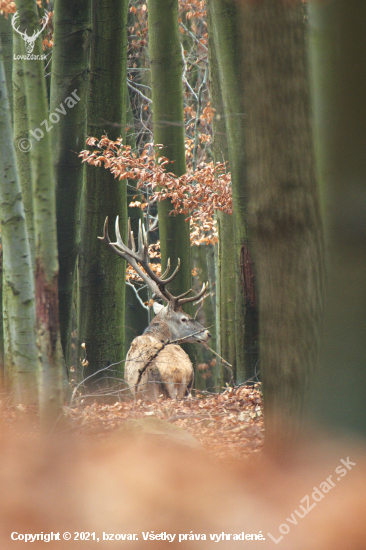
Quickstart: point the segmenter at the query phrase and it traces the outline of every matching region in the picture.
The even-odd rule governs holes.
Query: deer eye
[[[186,318],[181,318],[181,321],[184,322],[188,322],[188,319]]]

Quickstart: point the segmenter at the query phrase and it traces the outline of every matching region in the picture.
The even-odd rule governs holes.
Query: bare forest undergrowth
[[[225,389],[222,393],[211,394],[194,390],[192,396],[180,400],[162,399],[155,402],[141,401],[122,401],[111,405],[94,403],[86,405],[82,404],[73,408],[65,407],[65,412],[70,431],[94,437],[102,437],[126,430],[126,435],[167,438],[193,446],[202,447],[217,458],[241,458],[261,449],[264,435],[262,397],[260,384]],[[32,418],[31,408],[12,407],[6,399],[0,398],[1,421],[16,431],[17,417],[27,415]],[[31,423],[33,431],[37,431],[37,422],[35,418]]]

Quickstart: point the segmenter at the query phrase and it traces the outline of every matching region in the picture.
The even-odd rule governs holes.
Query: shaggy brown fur
[[[192,364],[188,356],[179,345],[173,344],[164,345],[165,339],[161,340],[149,332],[145,332],[144,334],[134,339],[126,358],[125,369],[125,378],[129,385],[135,397],[155,400],[162,394],[166,397],[175,398],[185,396],[193,378],[193,369]]]

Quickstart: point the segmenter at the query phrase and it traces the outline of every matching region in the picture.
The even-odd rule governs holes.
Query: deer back
[[[167,398],[180,398],[186,395],[193,381],[193,367],[189,357],[179,345],[173,344],[166,344],[160,338],[146,331],[144,334],[135,338],[132,343],[126,358],[125,369],[125,379],[129,385],[134,397],[155,400],[161,395]]]

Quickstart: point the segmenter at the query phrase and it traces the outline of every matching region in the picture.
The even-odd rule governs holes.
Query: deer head
[[[42,17],[43,24],[42,28],[38,31],[34,31],[32,36],[30,38],[27,34],[27,31],[21,32],[18,27],[16,29],[15,24],[19,17],[18,10],[14,15],[12,19],[12,25],[13,29],[21,35],[26,44],[26,50],[28,54],[32,53],[34,48],[35,42],[38,37],[42,32],[46,26],[48,22],[49,15],[46,10],[43,19]]]
[[[210,337],[210,332],[188,314],[182,310],[182,305],[199,300],[206,292],[207,284],[204,284],[200,292],[196,296],[186,297],[193,290],[191,289],[179,296],[173,296],[166,287],[176,275],[180,266],[180,262],[178,258],[178,265],[170,276],[164,279],[170,269],[170,260],[164,274],[159,278],[150,267],[148,251],[147,234],[140,220],[138,240],[138,251],[136,251],[133,232],[128,221],[128,247],[123,243],[119,228],[119,219],[117,215],[115,226],[117,242],[111,242],[108,233],[108,216],[105,221],[103,237],[98,237],[118,255],[127,260],[137,273],[157,296],[167,303],[166,307],[154,302],[154,311],[156,315],[145,332],[157,335],[163,340],[167,339],[176,343],[191,342],[206,342]]]

